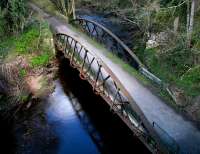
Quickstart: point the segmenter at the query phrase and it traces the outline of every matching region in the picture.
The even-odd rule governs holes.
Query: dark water
[[[61,63],[59,73],[59,78],[55,81],[56,89],[48,98],[32,107],[28,112],[25,112],[14,126],[12,133],[6,130],[4,134],[8,133],[6,139],[6,135],[0,139],[2,141],[6,140],[5,147],[0,149],[0,153],[38,154],[94,154],[103,153],[114,154],[118,153],[123,154],[129,153],[144,154],[149,153],[145,147],[138,139],[134,137],[132,133],[122,121],[118,117],[118,116],[111,112],[108,106],[101,97],[94,94],[90,85],[85,81],[79,79],[78,72],[70,67],[67,61],[63,60]]]
[[[107,28],[111,31],[117,36],[131,49],[135,48],[135,47],[138,42],[136,41],[144,36],[141,35],[143,35],[138,26],[134,24],[130,24],[127,22],[122,22],[119,18],[112,15],[99,13],[89,12],[85,12],[81,11],[83,12],[77,12],[77,14],[81,17],[85,19],[89,19],[90,20],[95,21],[98,23],[99,23]]]
[[[14,153],[21,154],[100,154],[98,153],[115,154],[119,153],[122,154],[148,154],[149,152],[146,148],[133,134],[117,115],[112,112],[107,104],[101,97],[94,94],[91,87],[87,82],[80,79],[78,72],[70,67],[67,60],[60,60],[58,79],[55,82],[56,87],[54,92],[48,97],[41,102],[36,102],[33,107],[19,116],[19,120],[16,122],[10,122],[9,125],[6,121],[1,123],[0,128],[0,154]],[[111,30],[123,39],[127,41],[131,34],[127,32],[125,33],[123,27],[110,22],[105,17],[97,16],[92,16],[85,15],[84,17],[103,23],[107,28],[116,27]],[[125,42],[129,45],[128,41]]]
[[[82,18],[87,20],[94,21],[105,27],[118,37],[122,42],[128,46],[131,50],[136,51],[144,50],[145,46],[143,39],[143,33],[136,24],[129,24],[118,18],[112,15],[101,14],[88,12],[77,12],[78,16]],[[112,37],[106,33],[103,33],[101,28],[97,26],[94,31],[94,26],[92,23],[88,22],[86,27],[84,28],[86,32],[90,34],[90,36],[91,36],[100,42],[113,54],[118,57],[131,66],[138,70],[139,69],[139,65],[137,61],[133,58],[131,58],[130,54]],[[82,28],[84,27],[83,25]]]
[[[0,117],[0,123],[1,121],[0,128],[0,153],[7,153],[5,154],[15,153],[16,141],[12,131],[13,131],[13,127],[12,122],[8,122],[8,120],[4,120],[4,117]]]
[[[58,147],[57,152],[62,154],[67,153],[89,153],[93,154],[94,153],[98,154],[99,152],[96,145],[93,142],[90,136],[84,128],[74,108],[73,109],[72,101],[77,101],[76,103],[80,103],[78,101],[73,95],[73,94],[68,91],[68,94],[65,93],[60,80],[56,80],[58,81],[55,81],[56,87],[55,92],[47,99],[48,105],[46,109],[47,118],[48,122],[52,125],[56,135],[59,141],[60,142]]]

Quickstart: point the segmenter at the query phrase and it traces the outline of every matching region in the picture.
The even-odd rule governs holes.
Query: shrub
[[[18,39],[20,40],[17,40],[15,44],[16,44],[16,52],[24,54],[25,53],[27,53],[31,51],[29,50],[34,50],[36,45],[37,45],[37,42],[36,42],[38,39],[39,35],[39,31],[38,29],[34,27],[35,28],[33,28],[22,34],[22,36]]]
[[[17,34],[18,33],[22,31],[23,31],[25,22],[26,10],[25,0],[3,0],[0,4],[0,8],[3,9],[4,9],[3,20],[6,22],[3,24],[7,26],[7,29],[3,29],[7,31],[5,32],[13,33]]]
[[[5,24],[6,22],[4,18],[5,17],[5,13],[6,13],[5,9],[1,9],[0,7],[0,41],[2,36],[3,37],[5,33],[4,34],[5,30]]]
[[[200,87],[200,66],[198,66],[193,68],[192,68],[184,74],[182,78],[179,82],[179,83],[184,89],[188,93],[192,96],[197,96],[199,95]]]

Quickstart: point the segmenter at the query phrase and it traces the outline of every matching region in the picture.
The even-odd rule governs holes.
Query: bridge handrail
[[[55,46],[57,47],[59,46],[57,42],[58,42],[59,39],[61,39],[61,36],[66,37],[67,37],[67,42],[69,37],[72,41],[73,40],[80,45],[81,45],[81,49],[83,47],[85,51],[89,52],[91,55],[95,56],[96,60],[98,60],[98,62],[105,70],[111,77],[114,83],[117,87],[116,88],[120,90],[121,93],[118,93],[120,94],[122,93],[128,100],[128,101],[132,108],[139,116],[141,120],[141,121],[150,133],[152,137],[156,140],[157,145],[159,145],[159,147],[163,147],[160,142],[160,137],[154,129],[154,125],[150,123],[144,115],[143,113],[132,97],[120,81],[115,75],[109,67],[96,55],[92,52],[88,50],[87,49],[84,45],[83,45],[77,40],[70,36],[66,34],[59,33],[54,36],[54,38]],[[69,42],[65,43],[65,38],[62,40],[59,41],[62,42],[66,44],[65,47],[66,48],[61,50],[66,51],[67,45]],[[72,47],[72,42],[70,46],[70,48],[74,48],[74,53],[75,51],[75,47]],[[149,135],[147,134],[146,134],[144,135]],[[130,103],[131,102],[133,103]]]
[[[97,61],[98,59],[99,64],[101,64],[106,71],[111,75],[113,80],[117,83],[117,85],[122,93],[124,93],[126,97],[131,101],[129,102],[135,102],[127,90],[126,89],[121,82],[112,71],[101,59],[102,58],[100,58],[93,52],[91,52],[89,51],[90,54],[94,56]],[[68,35],[60,33],[57,33],[56,36],[63,35],[65,35],[70,38],[75,40],[74,38]],[[81,44],[86,50],[86,47],[80,43],[80,42],[76,40],[79,44]],[[138,108],[137,106],[138,110],[140,110],[139,107]],[[142,112],[141,110],[141,114],[142,116]],[[135,104],[137,103],[133,103]],[[144,115],[143,116],[144,118]]]
[[[160,142],[162,143],[161,145],[166,147],[162,147],[164,148],[168,151],[166,152],[178,154],[179,150],[180,150],[178,145],[174,139],[162,128],[155,122],[153,122],[153,129],[154,127],[157,131],[159,135],[160,133]]]
[[[166,84],[165,86],[164,84],[161,79],[160,79],[149,71],[136,55],[134,53],[124,42],[123,44],[123,41],[111,31],[109,29],[95,21],[89,19],[81,18],[83,17],[78,17],[73,21],[84,21],[95,25],[100,28],[110,36],[120,45],[121,45],[122,48],[133,58],[136,63],[137,63],[139,72],[160,86],[163,86],[165,88]]]
[[[122,42],[120,38],[118,37],[112,32],[107,28],[97,22],[87,19],[78,17],[76,20],[84,20],[88,22],[92,23],[96,25],[102,29],[106,32],[113,38],[127,51],[136,61],[139,65],[140,67],[144,67],[144,66],[137,56],[136,56],[128,46]]]
[[[127,90],[126,89],[121,82],[112,71],[101,59],[102,58],[100,58],[93,52],[91,52],[89,51],[91,55],[93,55],[98,61],[106,70],[113,78],[118,84],[119,88],[120,86],[121,92],[122,90],[125,95],[126,93],[128,97],[131,98],[131,96]],[[58,36],[61,35],[65,35],[69,37],[70,37],[70,38],[75,40],[74,38],[66,34],[59,33],[55,34]],[[86,49],[86,47],[80,43],[80,42],[76,40],[76,43],[77,42]]]

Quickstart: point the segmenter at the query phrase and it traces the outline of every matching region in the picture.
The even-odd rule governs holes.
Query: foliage
[[[187,36],[186,32],[187,18],[187,1],[183,0],[143,0],[139,1],[133,0],[122,0],[124,1],[116,0],[111,1],[101,0],[82,0],[78,1],[80,8],[87,4],[90,6],[94,7],[101,11],[113,11],[122,18],[129,22],[136,23],[145,34],[144,36],[139,36],[136,41],[134,40],[133,42],[138,44],[134,46],[134,50],[136,54],[139,58],[149,69],[153,73],[166,82],[177,86],[185,92],[187,96],[195,96],[199,95],[199,73],[196,68],[200,65],[200,27],[199,29],[200,21],[200,10],[195,12],[194,27],[192,35],[192,42],[190,47],[188,47]],[[166,40],[160,42],[160,37],[155,40],[159,42],[160,45],[159,47],[152,49],[145,49],[144,43],[148,40],[151,35],[148,34],[154,34],[151,36],[159,36],[160,32],[168,33]],[[175,23],[175,18],[176,20],[176,26]]]
[[[67,15],[68,13],[68,4],[67,0],[51,0],[52,2],[62,14]]]
[[[56,6],[55,7],[55,3],[54,5],[51,0],[44,0],[40,1],[36,0],[31,0],[31,2],[32,2],[38,6],[38,7],[43,9],[43,10],[49,14],[54,16],[58,18],[64,22],[68,22],[68,18],[62,14],[60,12]]]
[[[135,52],[144,63],[151,71],[165,82],[177,85],[179,88],[183,89],[185,93],[189,96],[193,97],[199,95],[200,85],[200,72],[199,61],[195,63],[194,58],[194,57],[198,57],[193,49],[187,48],[186,43],[186,39],[184,35],[173,39],[165,46],[162,46],[162,48],[147,49],[143,51],[142,50]]]
[[[165,51],[162,52],[160,56],[160,60],[166,63],[169,67],[173,68],[173,72],[178,76],[179,76],[184,73],[187,69],[193,66],[193,61],[191,51],[191,49],[187,48],[186,39],[185,37],[181,36],[174,40],[172,38],[172,42],[168,42],[171,46],[172,47],[167,46],[165,47]]]
[[[34,67],[44,66],[48,64],[50,59],[50,55],[47,53],[43,53],[43,54],[35,56],[36,57],[32,57],[31,62],[31,66]]]
[[[47,65],[53,56],[52,44],[49,43],[52,41],[52,35],[50,31],[49,27],[47,23],[40,19],[36,19],[34,16],[28,24],[29,26],[25,28],[22,32],[17,35],[10,35],[0,41],[0,53],[2,62],[6,65],[5,69],[1,69],[3,74],[7,73],[12,76],[8,78],[9,82],[11,80],[14,82],[5,83],[12,90],[4,90],[11,93],[5,93],[6,97],[8,94],[10,98],[5,100],[0,98],[1,108],[2,109],[5,103],[5,109],[9,109],[13,107],[10,105],[17,105],[20,103],[27,102],[30,98],[30,90],[26,83],[25,77],[30,75],[30,71],[35,73],[41,68],[37,68]],[[14,67],[12,72],[12,67],[10,67],[12,63]],[[13,72],[17,73],[14,76],[13,73]],[[16,79],[11,77],[16,76]],[[7,76],[9,75],[4,75]]]
[[[12,36],[6,38],[2,41],[0,43],[0,52],[1,58],[6,57],[9,51],[11,55],[11,51],[13,51],[18,54],[24,54],[29,53],[35,50],[36,48],[37,43],[39,35],[39,31],[37,27],[36,28],[36,24],[35,26],[30,27],[27,29],[20,35],[18,37]]]
[[[168,27],[172,28],[172,25],[174,18],[172,14],[172,12],[168,11],[160,11],[155,13],[153,18],[154,20],[152,28],[153,30],[151,31],[162,31],[162,30],[167,28]]]
[[[183,2],[183,0],[160,0],[160,3],[162,7],[175,6]]]
[[[75,17],[75,0],[51,0],[54,5],[56,6],[60,13],[64,15],[70,19],[73,19],[71,18]]]
[[[26,76],[27,74],[27,73],[26,69],[21,68],[19,71],[19,75],[21,79],[22,78]]]
[[[8,37],[10,38],[5,38],[4,40],[0,42],[0,59],[5,58],[10,50],[12,50],[14,42],[16,39],[15,37]]]
[[[41,65],[46,65],[53,56],[53,51],[52,36],[51,32],[50,32],[48,24],[45,22],[40,22],[42,23],[35,22],[32,26],[28,27],[22,34],[17,37],[13,36],[14,37],[9,37],[0,43],[0,52],[1,58],[5,58],[6,61],[9,61],[9,59],[12,59],[12,55],[26,55],[27,57],[34,56],[34,57],[31,61],[31,65],[35,67]],[[21,70],[20,74],[22,75],[25,73]],[[9,52],[9,55],[6,54]]]
[[[198,20],[196,21],[198,21],[196,25],[195,26],[193,34],[192,42],[194,46],[195,49],[200,50],[200,27],[199,29],[200,21],[200,14],[198,18],[197,17]]]
[[[35,27],[32,28],[21,35],[21,36],[15,43],[16,48],[16,52],[21,53],[19,54],[29,53],[34,50],[36,49],[37,42],[39,35],[39,30]]]
[[[42,1],[35,0],[31,0],[32,2],[45,10],[45,11],[54,15],[57,13],[57,9],[55,5],[50,1],[52,0],[40,0]]]
[[[199,95],[200,87],[200,65],[199,65],[195,67],[190,69],[184,74],[180,81],[178,81],[178,84],[183,87],[185,91],[192,96],[197,96]]]
[[[6,22],[4,18],[5,17],[5,13],[6,13],[5,9],[1,9],[0,7],[0,41],[3,36],[4,36],[5,32],[5,26]]]
[[[2,21],[5,21],[0,25],[2,29],[2,27],[6,26],[6,29],[3,30],[7,32],[8,33],[12,33],[17,34],[22,31],[23,31],[25,23],[25,18],[27,10],[26,9],[25,0],[4,0],[0,3],[0,7],[2,11],[3,8],[3,13],[0,11]]]

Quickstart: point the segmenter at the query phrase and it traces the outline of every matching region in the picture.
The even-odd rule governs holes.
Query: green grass
[[[181,79],[177,81],[177,84],[185,90],[187,94],[188,94],[193,97],[198,96],[200,93],[200,65],[191,69],[187,72],[185,73]]]
[[[185,49],[178,48],[174,48],[171,53],[173,54],[171,55],[164,55],[164,58],[160,57],[159,54],[159,49],[148,49],[142,52],[143,53],[138,53],[136,54],[140,56],[138,57],[143,57],[142,60],[144,63],[150,70],[153,73],[166,83],[168,83],[176,86],[184,91],[186,97],[190,97],[193,98],[199,95],[200,93],[200,70],[199,66],[193,66],[191,65],[189,59],[190,61],[191,52]]]
[[[39,35],[39,29],[36,27],[34,27],[32,28],[26,32],[22,34],[18,40],[17,39],[15,43],[16,51],[17,53],[21,54],[30,53],[30,52],[35,50],[36,48],[37,43]]]
[[[12,53],[14,52],[19,55],[22,54],[30,53],[30,52],[34,51],[37,44],[38,39],[39,35],[39,31],[36,26],[35,28],[34,26],[28,29],[20,35],[16,36],[9,37],[4,40],[3,39],[0,43],[0,54],[1,58],[5,58],[6,57],[10,54],[14,54]]]
[[[53,46],[51,42],[52,36],[52,34],[49,28],[48,23],[42,21],[39,23],[38,24],[37,20],[36,18],[36,22],[31,26],[27,28],[24,32],[17,36],[15,36],[9,37],[0,42],[0,54],[1,58],[4,54],[4,58],[7,56],[11,54],[20,55],[33,54],[31,53],[37,54],[41,52],[52,54]]]
[[[140,58],[143,62],[151,71],[152,72],[162,80],[168,82],[169,82],[173,80],[174,80],[174,77],[171,75],[172,74],[166,71],[167,70],[167,66],[163,63],[160,61],[159,60],[157,56],[155,55],[157,54],[156,51],[158,49],[146,49],[146,50],[138,52],[136,52],[137,56],[138,54]]]
[[[44,66],[48,64],[50,59],[50,55],[48,53],[44,53],[40,55],[38,55],[36,56],[31,58],[31,66],[33,67],[37,67]]]
[[[113,53],[108,52],[106,53],[105,53],[109,59],[110,59],[115,63],[119,65],[127,72],[138,79],[139,80],[145,85],[149,85],[150,83],[150,81],[141,74],[135,69],[127,63],[126,63],[118,57],[117,56],[112,54]]]
[[[4,62],[8,62],[12,60],[17,56],[21,55],[27,57],[28,63],[29,63],[31,67],[35,68],[36,67],[41,67],[47,65],[49,62],[54,56],[54,47],[52,41],[52,34],[47,23],[43,21],[40,21],[40,23],[37,22],[33,25],[27,29],[21,34],[16,37],[9,37],[0,43],[0,46],[1,56],[4,61]],[[23,78],[26,74],[26,70],[24,69],[20,69],[19,72],[19,76]]]

